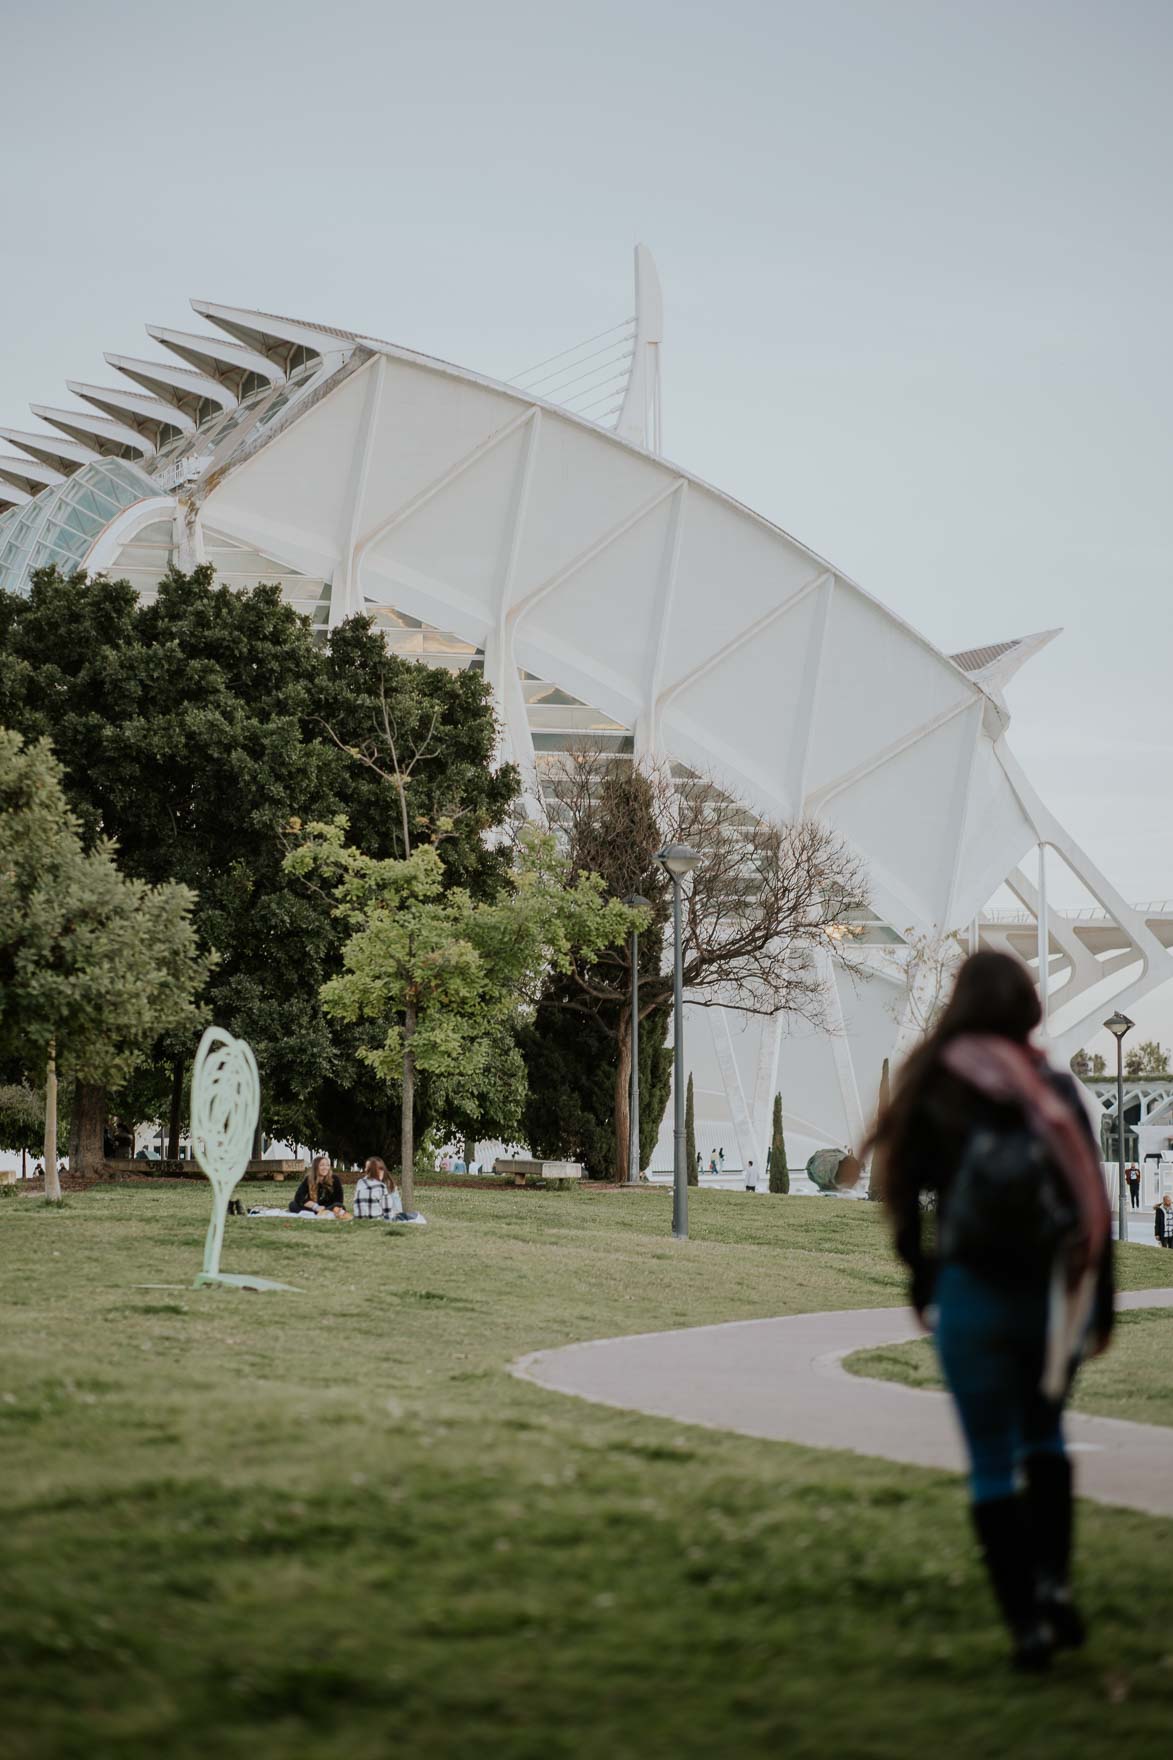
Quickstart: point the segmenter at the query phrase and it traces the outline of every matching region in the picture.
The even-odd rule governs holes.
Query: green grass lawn
[[[1073,1409],[1090,1414],[1173,1426],[1173,1311],[1155,1309],[1119,1313],[1109,1353],[1083,1366],[1077,1378],[1071,1402]],[[878,1379],[895,1380],[912,1387],[936,1389],[944,1386],[932,1341],[922,1340],[857,1352],[845,1359],[845,1367],[854,1374]]]
[[[1096,1627],[1092,1648],[1043,1684],[1012,1679],[971,1547],[959,1484],[944,1475],[693,1429],[560,1398],[505,1373],[524,1351],[595,1336],[797,1311],[894,1304],[904,1296],[878,1216],[868,1204],[691,1192],[692,1241],[671,1241],[669,1194],[426,1192],[427,1230],[229,1221],[223,1264],[300,1285],[291,1296],[191,1289],[209,1208],[206,1188],[164,1184],[99,1188],[54,1211],[26,1197],[0,1202],[3,1327],[0,1443],[8,1505],[0,1534],[0,1756],[382,1760],[387,1756],[627,1757],[902,1757],[945,1747],[957,1757],[1166,1756],[1173,1738],[1173,1525],[1087,1505],[1082,1518],[1084,1595]],[[1122,1282],[1173,1280],[1173,1255],[1124,1248]]]

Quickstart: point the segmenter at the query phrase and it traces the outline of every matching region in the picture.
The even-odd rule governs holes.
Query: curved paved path
[[[946,1395],[848,1374],[841,1360],[855,1350],[906,1341],[922,1335],[910,1310],[888,1309],[815,1313],[600,1340],[530,1354],[511,1366],[511,1372],[546,1389],[610,1406],[757,1437],[875,1456],[898,1462],[957,1471],[963,1467],[960,1436]],[[1173,1518],[1173,1429],[1072,1413],[1067,1418],[1067,1439],[1076,1452],[1077,1487],[1084,1497]],[[1119,1309],[1173,1307],[1173,1288],[1119,1293]]]

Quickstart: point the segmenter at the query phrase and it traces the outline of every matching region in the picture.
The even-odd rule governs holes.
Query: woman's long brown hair
[[[890,1103],[876,1119],[864,1151],[873,1151],[872,1178],[890,1208],[900,1204],[911,1120],[931,1087],[944,1078],[938,1059],[944,1044],[964,1034],[991,1034],[1024,1044],[1042,1017],[1038,995],[1028,968],[1014,956],[986,949],[969,956],[959,970],[952,993],[935,1027],[907,1058],[897,1075]]]
[[[331,1171],[330,1157],[326,1154],[319,1154],[313,1158],[308,1179],[308,1194],[311,1202],[319,1203],[322,1189],[330,1177]]]
[[[369,1157],[364,1164],[363,1173],[365,1177],[384,1182],[390,1192],[396,1190],[396,1183],[381,1157]]]

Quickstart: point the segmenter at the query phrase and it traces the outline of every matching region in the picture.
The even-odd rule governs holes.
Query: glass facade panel
[[[81,565],[100,532],[123,510],[158,492],[143,471],[122,460],[106,458],[92,461],[63,482],[45,489],[32,501],[17,510],[17,519],[0,520],[0,584],[8,591],[26,592],[31,574],[41,566],[56,565],[71,573]]]

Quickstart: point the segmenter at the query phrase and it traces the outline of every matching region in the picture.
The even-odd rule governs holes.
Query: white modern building
[[[149,325],[152,358],[107,354],[110,383],[69,380],[69,403],[33,406],[34,426],[0,428],[0,585],[18,590],[46,562],[127,576],[149,594],[167,563],[210,562],[230,584],[279,579],[286,598],[324,628],[362,610],[376,615],[395,649],[441,665],[482,667],[496,694],[507,749],[538,788],[541,755],[585,734],[639,760],[659,754],[714,774],[765,818],[817,814],[835,826],[868,865],[876,917],[864,932],[870,976],[857,983],[827,960],[824,980],[832,1033],[715,1010],[691,1010],[687,1058],[697,1077],[700,1149],[724,1146],[727,1165],[764,1160],[770,1100],[783,1092],[794,1160],[810,1146],[859,1143],[883,1066],[916,1029],[919,995],[951,950],[980,940],[1013,949],[1037,967],[1055,1053],[1069,1056],[1112,1007],[1125,1007],[1172,975],[1173,913],[1128,905],[1063,830],[1027,782],[1009,748],[1005,683],[1056,631],[948,656],[803,543],[663,455],[661,417],[662,299],[651,255],[639,246],[633,315],[507,383],[396,345],[318,324],[197,300],[198,331]],[[1047,887],[1065,864],[1095,905],[1079,919],[1048,910]],[[987,911],[1009,889],[1015,910]]]

